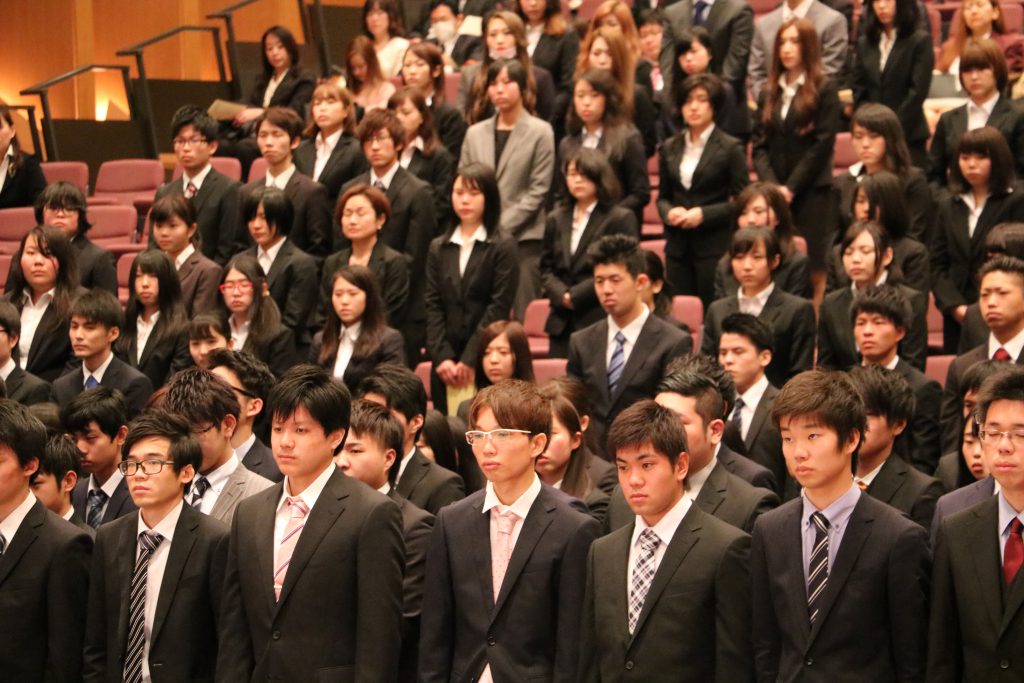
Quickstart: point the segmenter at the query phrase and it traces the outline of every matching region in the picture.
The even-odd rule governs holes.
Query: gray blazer
[[[466,133],[459,166],[474,162],[481,163],[495,170],[502,202],[501,227],[504,233],[520,241],[541,240],[544,232],[545,220],[544,205],[551,188],[556,156],[553,130],[548,123],[523,111],[511,133],[500,160],[495,160],[495,142],[496,116],[472,125]]]
[[[846,63],[847,57],[849,34],[846,19],[842,14],[819,1],[814,0],[805,17],[813,23],[821,40],[822,62],[825,75],[834,78],[840,75]],[[768,77],[773,46],[776,35],[783,22],[783,7],[781,6],[761,17],[755,24],[755,30],[750,52],[749,71],[751,95],[756,102]]]
[[[223,489],[209,514],[213,518],[230,525],[238,504],[244,499],[272,486],[273,482],[251,471],[240,463],[228,479]]]

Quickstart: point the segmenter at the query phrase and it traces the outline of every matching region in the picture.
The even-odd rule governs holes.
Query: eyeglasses
[[[983,441],[990,442],[994,445],[999,443],[1001,439],[1005,436],[1015,448],[1024,448],[1024,429],[1018,429],[1003,431],[995,429],[983,429],[979,431],[979,435]]]
[[[251,290],[253,286],[252,282],[245,280],[241,281],[231,282],[226,282],[220,285],[219,284],[219,289],[223,294],[229,291],[244,292]]]
[[[175,147],[188,147],[186,146],[196,147],[209,141],[206,138],[196,136],[188,138],[177,137],[172,140]]]
[[[477,445],[484,445],[488,439],[496,446],[500,446],[511,441],[516,434],[522,434],[529,435],[533,433],[527,430],[513,429],[497,429],[489,431],[467,431],[465,434],[467,442],[470,446]]]
[[[140,469],[145,475],[155,475],[160,473],[165,465],[174,465],[173,461],[164,461],[152,459],[140,462],[129,460],[123,461],[118,464],[119,471],[125,476],[133,476],[137,475]]]
[[[393,140],[389,132],[385,130],[381,130],[376,134],[369,137],[365,142],[370,142],[385,143]]]

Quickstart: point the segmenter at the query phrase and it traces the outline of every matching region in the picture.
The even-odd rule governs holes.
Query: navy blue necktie
[[[708,4],[705,0],[697,0],[694,6],[693,26],[703,26],[706,20],[706,15]]]

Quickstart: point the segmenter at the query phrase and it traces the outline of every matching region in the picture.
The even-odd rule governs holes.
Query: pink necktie
[[[289,497],[286,502],[290,509],[290,516],[279,546],[277,557],[277,564],[274,574],[274,584],[275,600],[279,600],[286,574],[298,539],[304,526],[305,521],[310,509],[300,497]]]
[[[191,182],[189,182],[186,187],[185,192],[185,196],[190,199],[195,197],[198,190],[196,186]]]
[[[510,510],[500,513],[493,507],[491,513],[495,518],[497,529],[497,535],[492,547],[492,573],[493,595],[496,602],[509,564],[513,548],[513,531],[519,516]]]

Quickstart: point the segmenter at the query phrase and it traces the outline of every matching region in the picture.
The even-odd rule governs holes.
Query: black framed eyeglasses
[[[152,460],[138,461],[128,460],[120,462],[118,466],[119,471],[125,476],[135,476],[140,470],[147,475],[155,475],[160,473],[165,465],[169,465],[173,466],[173,461],[166,461],[151,459]]]

